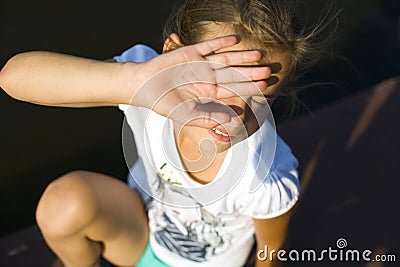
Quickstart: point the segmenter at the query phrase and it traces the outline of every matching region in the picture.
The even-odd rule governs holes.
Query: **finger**
[[[236,44],[240,41],[238,37],[234,35],[233,35],[221,37],[214,39],[205,41],[194,45],[198,52],[202,55],[207,55],[220,49],[232,46]]]
[[[213,115],[215,119],[211,118],[211,114],[201,113],[200,112],[198,117],[188,122],[187,125],[210,129],[211,129],[223,123],[216,122],[218,121],[225,121],[225,123],[228,123],[230,118],[227,114],[221,113],[217,113]]]
[[[214,112],[200,111],[196,111],[198,112],[193,112],[190,120],[186,120],[186,124],[191,126],[195,126],[204,128],[211,129],[219,125],[230,122],[233,116],[230,114],[223,112]]]
[[[233,83],[228,84],[218,85],[216,89],[217,90],[216,95],[216,99],[221,99],[240,96],[245,96],[258,95],[262,94],[262,92],[266,90],[268,85],[266,81],[262,79],[262,81],[251,82]]]
[[[229,123],[234,115],[230,113],[215,111],[198,110],[194,110],[189,113],[185,113],[188,115],[183,117],[179,116],[177,117],[172,114],[168,117],[173,120],[181,123],[187,125],[200,127],[210,129],[224,123]]]
[[[256,50],[251,50],[253,51],[232,51],[230,52],[213,54],[206,57],[208,59],[207,60],[221,64],[226,65],[237,65],[249,63],[255,63],[261,60],[262,58],[262,54],[261,52]]]
[[[233,68],[231,67],[220,69],[215,70],[216,83],[220,84],[240,82],[246,82],[251,81],[264,80],[270,77],[271,71],[269,67],[263,66],[253,66],[249,67],[237,67]]]
[[[195,100],[189,100],[177,105],[168,115],[168,117],[175,121],[185,124],[195,126],[206,128],[212,128],[216,126],[224,123],[228,123],[237,115],[233,109],[227,105],[218,102],[211,99],[197,99]]]

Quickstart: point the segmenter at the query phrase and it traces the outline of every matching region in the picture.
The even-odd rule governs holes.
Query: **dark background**
[[[75,169],[85,169],[106,173],[124,180],[128,169],[124,161],[121,145],[122,112],[115,108],[70,109],[42,107],[13,100],[1,91],[0,96],[0,197],[1,222],[0,236],[20,228],[34,223],[34,210],[41,193],[49,182],[64,173]],[[144,1],[91,1],[0,0],[0,68],[14,54],[25,51],[40,50],[54,51],[98,59],[106,59],[119,54],[132,45],[139,42],[148,44],[159,51],[162,43],[161,30],[167,15],[177,1],[148,0]],[[373,84],[400,73],[400,59],[399,28],[400,2],[396,0],[383,0],[355,1],[337,0],[337,7],[343,9],[337,40],[331,50],[318,65],[309,71],[299,83],[304,84],[323,82],[327,84],[308,89],[301,94],[301,106],[297,113],[313,112],[332,102],[349,95],[370,88]],[[309,7],[307,15],[311,17],[319,15],[325,1],[305,0]]]

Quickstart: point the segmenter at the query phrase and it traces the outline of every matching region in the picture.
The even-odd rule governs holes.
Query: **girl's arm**
[[[220,105],[215,104],[213,100],[241,95],[247,95],[256,94],[265,89],[267,85],[265,81],[271,74],[269,67],[252,65],[244,67],[228,68],[232,66],[258,62],[262,57],[261,51],[235,51],[220,53],[214,53],[220,49],[233,46],[239,42],[238,38],[234,36],[227,36],[180,48],[174,51],[158,56],[147,62],[138,64],[130,62],[124,63],[112,63],[47,52],[30,52],[17,55],[10,59],[0,73],[0,87],[13,97],[20,100],[40,104],[54,106],[71,106],[82,107],[106,105],[128,104],[149,108],[160,114],[181,122],[204,127],[214,127],[220,123],[228,122],[236,115],[226,110],[222,110]],[[149,81],[149,77],[157,77]]]
[[[46,52],[27,52],[15,56],[9,60],[0,73],[0,85],[6,93],[15,98],[20,100],[38,104],[54,106],[66,106],[81,107],[107,105],[116,105],[122,103],[128,103],[131,96],[127,89],[130,82],[135,83],[135,76],[137,64],[131,63],[113,63],[87,59],[61,54]]]
[[[277,258],[277,254],[279,250],[283,247],[287,235],[288,227],[292,212],[292,209],[284,214],[274,218],[268,219],[254,219],[255,232],[257,245],[256,258],[256,262],[255,267],[264,267],[281,266],[281,264]],[[273,257],[271,262],[271,256]],[[260,260],[260,258],[264,260]]]

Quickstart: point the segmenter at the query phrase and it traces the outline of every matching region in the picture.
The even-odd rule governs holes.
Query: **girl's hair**
[[[170,15],[164,28],[164,38],[168,38],[169,34],[176,33],[181,39],[183,45],[190,45],[202,41],[203,36],[211,31],[214,24],[230,25],[241,38],[248,49],[264,49],[268,54],[272,52],[282,52],[289,56],[290,63],[287,67],[286,80],[284,94],[292,94],[297,90],[290,89],[290,82],[294,80],[318,60],[323,49],[329,46],[337,26],[337,12],[333,10],[332,4],[328,5],[319,20],[311,26],[305,18],[304,13],[298,16],[296,0],[187,0],[176,10]],[[328,36],[323,34],[333,25],[334,29],[328,32]]]

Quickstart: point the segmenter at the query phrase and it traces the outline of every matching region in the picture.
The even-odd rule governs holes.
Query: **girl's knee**
[[[90,184],[85,177],[86,172],[80,171],[76,171],[67,174],[50,183],[42,195],[37,207],[36,214],[37,223],[44,234],[48,237],[57,237],[68,236],[79,232],[95,218],[97,211],[97,205],[96,196],[90,186]]]

